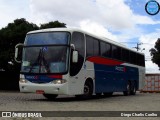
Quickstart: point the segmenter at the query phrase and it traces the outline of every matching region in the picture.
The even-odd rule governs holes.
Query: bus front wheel
[[[127,96],[131,94],[131,83],[128,81],[126,88],[126,91],[123,91],[124,96]]]
[[[82,95],[75,95],[76,97],[82,99],[86,99],[91,98],[91,97],[93,93],[93,83],[89,80],[87,80],[84,85],[84,90],[82,91],[84,91]]]
[[[44,97],[50,100],[54,100],[58,95],[54,94],[43,94]]]
[[[84,87],[84,96],[83,94],[84,98],[90,98],[92,96],[93,92],[93,86],[92,82],[88,81],[86,81]]]

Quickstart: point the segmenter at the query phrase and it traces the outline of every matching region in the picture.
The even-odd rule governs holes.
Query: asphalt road
[[[109,97],[101,97],[97,98],[96,96],[88,100],[83,100],[77,99],[73,96],[59,96],[56,100],[52,101],[50,101],[43,97],[42,95],[29,93],[26,94],[17,92],[12,92],[0,91],[0,111],[160,111],[160,93],[137,93],[136,95],[130,96],[125,96],[124,97],[122,93],[114,93],[113,96]],[[110,117],[106,118],[102,117],[99,118],[95,117],[88,117],[90,118],[82,117],[84,118],[79,117],[75,119],[91,119],[91,120],[96,119],[96,120],[101,119],[113,119],[113,120],[117,119],[124,120],[129,118],[121,117]],[[141,119],[145,120],[148,119],[152,119],[159,120],[160,118],[154,117],[156,118],[150,117],[139,117],[133,118],[133,117],[129,119],[137,119],[137,120]],[[54,120],[58,119],[67,120],[74,119],[76,118],[74,117],[63,117],[58,118],[54,118]],[[38,118],[34,118],[32,119],[35,120],[40,119]],[[15,118],[12,120],[16,120],[19,118]],[[23,118],[25,119],[23,120],[27,119],[29,118]],[[6,119],[4,118],[0,118],[1,119]],[[50,119],[52,118],[48,118],[46,119]],[[29,119],[29,120],[33,120],[31,119]]]

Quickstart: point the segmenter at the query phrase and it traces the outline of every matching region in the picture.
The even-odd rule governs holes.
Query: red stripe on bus
[[[62,79],[62,75],[48,75],[49,79],[50,78]]]
[[[124,62],[122,62],[115,60],[105,58],[97,57],[91,57],[87,59],[88,61],[98,64],[112,65],[120,65]]]

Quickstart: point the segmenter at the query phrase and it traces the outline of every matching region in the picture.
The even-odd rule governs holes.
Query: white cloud
[[[29,17],[29,3],[27,0],[25,1],[24,1],[20,0],[22,1],[17,0],[11,1],[1,0],[0,3],[0,17],[1,21],[0,24],[0,28],[5,27],[8,25],[6,24],[13,22],[13,20],[17,19],[18,18],[24,18],[28,19]]]
[[[64,0],[30,0],[30,6],[33,20],[38,21],[38,19],[42,21],[43,22],[47,22],[53,20],[57,20],[57,19],[66,23],[70,26],[79,26],[79,24],[78,23],[87,19],[91,20],[100,24],[108,28],[111,28],[118,31],[118,30],[132,28],[137,24],[156,24],[160,22],[154,21],[150,18],[146,16],[138,15],[134,14],[128,5],[125,4],[124,0],[96,0],[96,3],[91,0],[83,0],[79,1],[71,0],[70,1]]]
[[[47,22],[52,20],[53,21],[59,19],[57,20],[62,21],[66,23],[68,24],[66,25],[71,25],[73,26],[78,25],[77,23],[82,20],[84,19],[91,18],[95,12],[97,10],[94,7],[94,3],[90,0],[83,0],[79,1],[73,0],[68,1],[68,0],[34,0],[30,0],[31,2],[30,8],[31,8],[33,20],[34,18],[38,19],[40,15],[42,19],[43,18],[47,21],[42,21],[44,22],[48,21]],[[46,14],[47,12],[47,16]],[[38,17],[36,17],[37,15]]]
[[[160,21],[155,21],[152,19],[146,16],[136,15],[134,15],[132,19],[133,19],[133,22],[134,20],[136,24],[151,24],[152,25],[156,24],[160,24]]]
[[[85,20],[81,22],[80,23],[80,27],[81,29],[93,34],[97,33],[95,34],[99,36],[106,37],[106,35],[108,39],[111,39],[116,41],[117,39],[117,37],[110,32],[105,28],[103,28],[105,27],[95,22],[93,22],[89,20]]]

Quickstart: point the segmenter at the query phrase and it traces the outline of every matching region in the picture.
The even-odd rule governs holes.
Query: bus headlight
[[[23,79],[25,78],[20,78],[19,82],[22,83],[27,83],[27,80]]]
[[[62,84],[68,82],[64,79],[60,80],[53,80],[52,83],[57,84]]]

